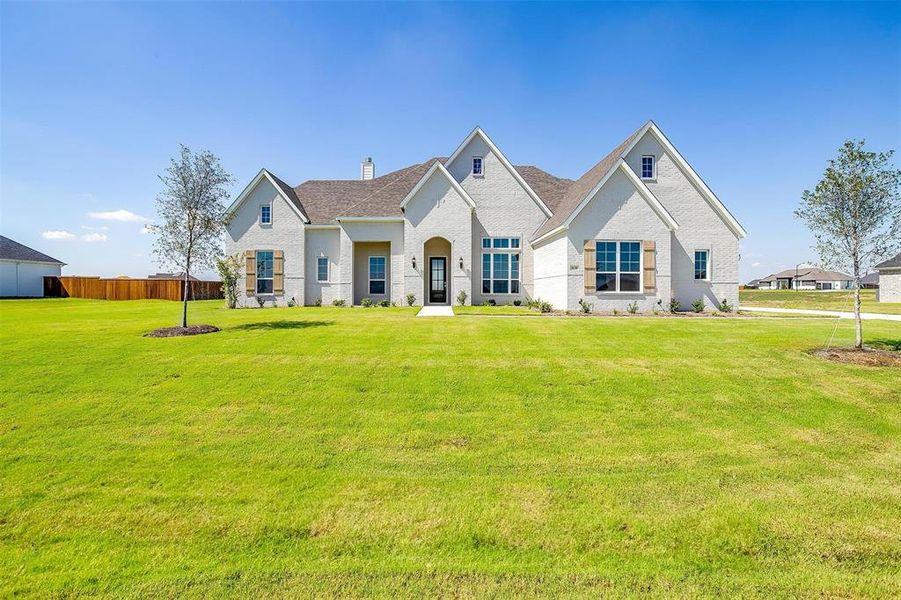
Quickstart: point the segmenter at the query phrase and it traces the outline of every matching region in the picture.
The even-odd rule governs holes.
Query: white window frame
[[[485,169],[485,164],[483,156],[472,156],[472,175],[475,177],[484,177]],[[480,170],[479,174],[475,172],[475,163],[477,159],[479,162]]]
[[[595,241],[595,252],[597,252],[597,243],[616,243],[615,266],[615,290],[597,290],[597,274],[602,273],[614,273],[610,271],[602,271],[596,270],[595,275],[595,294],[599,295],[616,294],[627,295],[644,294],[643,271],[644,273],[644,248],[641,240],[625,239],[599,239]],[[621,243],[637,243],[639,246],[639,265],[637,273],[632,271],[625,272],[621,271]],[[620,275],[624,273],[631,275],[637,274],[639,286],[637,290],[621,290]],[[597,253],[595,258],[595,266],[597,267]]]
[[[657,170],[656,155],[642,155],[640,165],[640,178],[645,181],[656,181]],[[647,157],[651,159],[651,175],[646,177],[644,174],[644,161]]]
[[[256,250],[254,255],[255,263],[255,295],[266,295],[274,293],[274,262],[275,258],[273,250]],[[268,253],[272,255],[272,277],[260,277],[259,258],[259,253]],[[259,281],[272,281],[272,291],[268,292],[259,292]]]
[[[329,261],[327,256],[321,256],[317,258],[317,282],[321,283],[325,283],[329,282],[330,274],[330,266]],[[320,278],[321,273],[319,268],[321,260],[325,260],[326,268],[326,275],[325,279]]]
[[[273,220],[272,207],[272,203],[265,203],[260,205],[258,214],[259,224],[262,226],[271,226]],[[269,209],[269,218],[268,222],[263,222],[263,211],[264,207]]]
[[[367,289],[368,295],[388,295],[387,278],[387,267],[388,269],[387,257],[383,255],[369,255],[367,262],[367,268],[368,282]],[[378,278],[374,279],[371,277],[372,273],[372,268],[371,266],[373,258],[381,258],[384,262],[384,277],[380,279]],[[378,294],[371,291],[371,283],[374,281],[381,281],[384,285],[384,291]]]
[[[479,290],[483,296],[522,296],[522,239],[518,236],[505,236],[501,235],[492,237],[482,236],[480,244],[480,269]],[[508,256],[517,255],[517,278],[512,278],[512,258],[508,258],[508,271],[507,282],[508,292],[493,292],[495,279],[493,275],[494,269],[494,254],[507,254]],[[509,239],[510,241],[507,248],[493,248],[494,239]],[[485,253],[492,257],[489,260],[489,274],[485,277],[484,258]],[[486,278],[489,282],[489,293],[484,292],[482,286]],[[518,284],[518,292],[510,291],[515,280]],[[518,247],[512,247],[513,240],[517,241]],[[485,248],[485,240],[488,240],[489,247]],[[502,278],[497,280],[504,281]]]
[[[707,248],[698,248],[693,251],[692,259],[693,269],[693,281],[705,281],[709,282],[711,279],[711,260],[712,252]],[[698,252],[706,252],[705,277],[700,279],[696,277],[697,270],[696,265]]]

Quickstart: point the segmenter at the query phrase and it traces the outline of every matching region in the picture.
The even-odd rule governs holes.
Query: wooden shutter
[[[655,241],[650,240],[642,241],[644,270],[643,277],[643,285],[645,293],[656,293],[656,248]]]
[[[584,283],[585,293],[596,293],[596,244],[595,240],[587,240],[584,245],[583,252]]]
[[[273,253],[273,290],[274,294],[284,294],[284,260],[283,251],[279,250],[275,250]]]
[[[246,291],[246,295],[255,295],[255,268],[256,264],[255,251],[251,250],[247,250],[245,253]]]

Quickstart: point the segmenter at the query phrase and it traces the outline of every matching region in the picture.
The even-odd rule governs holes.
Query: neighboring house
[[[753,279],[744,285],[745,290],[746,289],[758,289],[760,285],[760,279]]]
[[[65,263],[6,237],[0,235],[0,297],[43,297],[44,293],[43,277],[48,276],[60,276],[62,267]]]
[[[844,290],[853,288],[853,277],[845,273],[834,271],[827,271],[811,265],[800,265],[796,268],[788,269],[759,280],[758,289],[830,290]]]
[[[874,272],[867,274],[861,278],[861,289],[879,289],[879,276],[878,272]]]
[[[147,279],[163,279],[167,280],[171,279],[184,280],[184,272],[180,273],[159,273],[148,275]],[[191,281],[201,281],[197,278],[189,275],[188,278]]]
[[[901,302],[901,253],[893,258],[878,264],[875,267],[879,275],[879,283],[878,300],[881,302]]]
[[[647,122],[577,180],[556,177],[533,166],[514,166],[482,130],[476,127],[447,158],[435,158],[377,177],[371,158],[361,164],[361,180],[311,180],[293,188],[263,168],[230,206],[227,251],[245,256],[245,305],[255,305],[254,295],[279,304],[344,301],[358,305],[364,298],[404,303],[405,294],[414,294],[416,304],[452,304],[461,291],[472,304],[543,298],[559,309],[578,310],[581,299],[592,303],[595,311],[622,310],[635,301],[641,310],[667,306],[673,296],[685,307],[701,297],[709,307],[725,300],[734,305],[738,303],[738,241],[747,233],[653,122]]]

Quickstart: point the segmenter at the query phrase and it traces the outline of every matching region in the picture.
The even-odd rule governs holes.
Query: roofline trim
[[[436,160],[402,201],[400,205],[401,210],[404,210],[406,206],[410,201],[419,191],[428,179],[436,172],[440,172],[451,184],[455,190],[474,211],[477,206],[468,194],[449,172],[440,161]]]
[[[477,136],[481,137],[488,147],[498,158],[504,166],[545,214],[549,219],[553,214],[547,206],[525,180],[512,164],[482,129],[477,125],[445,162],[448,166],[459,156],[467,145]]]
[[[406,220],[402,217],[392,217],[370,216],[366,217],[344,216],[339,216],[334,219],[335,221],[342,222],[372,222],[376,223],[393,222],[403,222]]]
[[[260,182],[264,178],[275,188],[277,192],[300,218],[308,225],[311,221],[284,192],[280,185],[274,179],[270,173],[263,167],[249,184],[245,188],[228,208],[225,213],[228,216],[233,215]]]
[[[65,266],[68,264],[61,261],[55,259],[51,260],[33,260],[10,258],[0,257],[0,262],[24,263],[37,264],[49,264],[54,265]]]
[[[668,153],[672,155],[677,164],[734,233],[740,238],[747,238],[747,232],[703,180],[688,162],[668,139],[661,129],[650,119],[620,156],[624,159],[645,135],[648,131],[653,134]]]

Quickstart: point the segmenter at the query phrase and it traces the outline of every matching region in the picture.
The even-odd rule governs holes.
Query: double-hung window
[[[382,256],[369,256],[369,294],[376,295],[381,295],[385,294],[386,286],[386,257]]]
[[[264,204],[260,206],[260,225],[270,225],[272,222],[271,204]]]
[[[641,292],[641,243],[636,241],[597,241],[596,246],[596,291],[609,292]]]
[[[520,294],[520,239],[515,237],[482,238],[482,294]]]
[[[256,251],[256,294],[269,294],[273,293],[273,251]]]
[[[694,253],[694,280],[708,280],[710,271],[709,250],[696,250]]]
[[[648,180],[652,180],[656,178],[655,169],[655,157],[652,155],[645,155],[641,157],[641,179]]]
[[[472,157],[472,174],[477,177],[480,177],[484,175],[483,170],[483,158],[479,156]]]
[[[329,278],[329,266],[328,257],[317,257],[317,282],[327,282]]]

